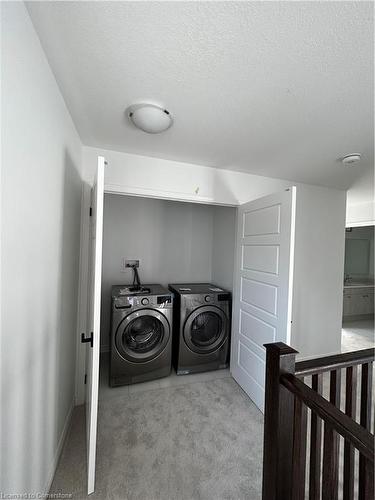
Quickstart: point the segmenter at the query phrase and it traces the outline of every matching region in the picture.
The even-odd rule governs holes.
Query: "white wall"
[[[369,169],[364,172],[350,188],[347,193],[347,203],[346,226],[349,227],[371,225],[375,225],[375,204],[374,181],[374,169]]]
[[[19,2],[2,2],[2,13],[2,265],[1,288],[2,335],[1,356],[1,448],[2,452],[1,493],[43,493],[48,490],[73,403],[74,389],[76,342],[77,288],[80,225],[81,177],[81,144],[23,3]]]
[[[341,352],[341,336],[345,233],[345,214],[346,192],[322,187],[308,186],[299,186],[297,190],[295,258],[293,304],[292,344],[300,353],[302,358],[308,358],[328,354]]]
[[[101,344],[104,349],[109,347],[111,285],[132,283],[132,270],[121,271],[122,257],[140,260],[140,276],[143,283],[159,283],[165,286],[169,283],[211,281],[212,277],[212,264],[214,217],[214,207],[206,205],[107,194],[104,203],[103,265],[102,278],[102,315]]]

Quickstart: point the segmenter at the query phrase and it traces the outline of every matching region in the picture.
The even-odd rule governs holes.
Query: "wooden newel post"
[[[264,430],[263,465],[263,483],[262,496],[263,500],[284,500],[292,498],[293,441],[294,401],[294,395],[280,384],[280,375],[287,373],[295,374],[295,359],[297,351],[282,342],[263,345],[266,349],[266,374],[265,397]]]

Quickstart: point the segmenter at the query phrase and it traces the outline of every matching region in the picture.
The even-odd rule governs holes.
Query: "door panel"
[[[277,299],[277,287],[275,286],[249,279],[245,277],[241,277],[241,300],[247,304],[260,309],[271,315],[276,315]]]
[[[86,414],[87,456],[88,490],[88,494],[93,493],[95,486],[96,439],[97,435],[98,394],[99,374],[100,329],[101,287],[102,261],[103,212],[104,190],[104,177],[105,159],[102,157],[98,157],[98,162],[96,178],[92,189],[90,227],[90,240],[89,281],[89,319],[88,323],[89,327],[89,335],[92,331],[93,341],[92,347],[88,344],[87,361]]]
[[[275,332],[276,328],[273,326],[254,316],[243,310],[240,310],[240,326],[239,331],[241,335],[246,337],[260,347],[265,343],[272,343],[275,337]]]
[[[237,239],[233,309],[231,354],[231,370],[233,377],[262,411],[264,403],[265,355],[263,344],[276,341],[290,342],[294,245],[295,210],[296,187],[247,203],[239,207],[238,214]]]
[[[243,212],[243,229],[242,233],[244,237],[251,236],[257,236],[269,234],[278,234],[280,231],[280,205],[278,204],[271,206],[251,209],[251,207],[247,210]]]
[[[240,341],[239,344],[239,366],[248,373],[249,376],[255,379],[259,386],[264,386],[265,379],[265,375],[263,367],[264,363],[262,358],[256,355],[253,351]]]
[[[243,245],[242,262],[242,269],[268,273],[273,274],[278,274],[279,254],[279,247],[276,245]]]

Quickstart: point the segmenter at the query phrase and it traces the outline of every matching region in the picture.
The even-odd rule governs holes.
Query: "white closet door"
[[[105,159],[99,156],[96,177],[92,190],[91,197],[91,216],[89,260],[89,303],[88,319],[89,331],[87,337],[92,337],[92,344],[88,343],[88,350],[86,358],[87,362],[86,369],[87,376],[86,399],[86,418],[87,452],[88,494],[93,493],[95,486],[95,473],[96,451],[97,427],[98,399],[99,371],[100,333],[101,285],[102,263],[103,210],[104,192],[104,177]]]
[[[292,187],[284,191],[241,205],[238,210],[238,221],[236,247],[236,262],[235,266],[231,352],[231,372],[233,377],[259,408],[263,411],[264,405],[265,377],[265,351],[263,344],[277,341],[290,342],[292,299],[296,188]]]

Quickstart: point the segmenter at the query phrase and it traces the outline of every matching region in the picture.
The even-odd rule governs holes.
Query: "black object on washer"
[[[208,371],[224,368],[228,366],[230,335],[231,305],[231,296],[228,291],[209,283],[182,284],[170,284],[169,289],[174,293],[173,332],[173,363],[178,375]]]
[[[110,369],[110,385],[115,386],[131,384],[159,378],[169,375],[171,370],[172,336],[172,293],[160,285],[145,285],[136,290],[130,285],[112,286],[111,348]]]

